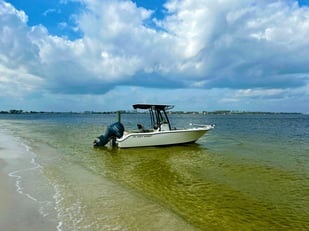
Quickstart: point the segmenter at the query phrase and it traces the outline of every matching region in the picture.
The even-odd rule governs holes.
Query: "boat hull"
[[[116,140],[116,142],[119,148],[145,147],[154,146],[162,146],[182,144],[189,143],[193,143],[206,133],[210,128],[206,127],[204,128],[198,128],[178,130],[160,131],[149,132],[133,133],[129,133],[120,138]]]

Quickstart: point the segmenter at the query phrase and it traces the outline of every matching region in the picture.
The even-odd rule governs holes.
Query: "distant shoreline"
[[[251,115],[249,114],[258,115],[265,115],[270,114],[268,115],[279,114],[301,115],[304,115],[308,113],[292,112],[267,112],[243,111],[223,110],[219,110],[217,111],[201,111],[203,112],[195,111],[170,111],[167,113],[172,114],[192,114],[213,115],[241,115],[246,114]],[[134,110],[130,110],[126,111],[127,110],[111,111],[101,111],[103,112],[95,111],[73,112],[57,112],[35,111],[28,111],[18,110],[12,109],[14,110],[4,111],[0,111],[0,114],[15,114],[13,115],[22,114],[74,114],[115,114],[119,112],[122,114],[142,114],[146,112],[143,112]]]

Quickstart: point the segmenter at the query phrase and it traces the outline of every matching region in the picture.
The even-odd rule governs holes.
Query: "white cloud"
[[[16,17],[21,21],[19,22],[26,23],[28,20],[28,18],[24,11],[20,11],[16,9],[10,4],[4,1],[1,1],[0,4],[0,15],[4,16],[4,15],[8,16],[2,19],[4,21],[6,20],[11,22],[12,23],[17,22],[17,20],[10,20]]]
[[[258,97],[262,96],[263,97],[267,96],[267,97],[276,95],[284,93],[285,90],[281,89],[246,89],[242,90],[238,90],[236,94],[237,96],[242,97]]]
[[[4,2],[0,2],[0,77],[0,96],[10,96],[12,100],[15,97],[21,97],[25,94],[28,94],[38,89],[41,85],[43,81],[40,76],[36,75],[35,73],[39,72],[37,57],[39,50],[31,41],[29,37],[29,32],[31,31],[27,25],[27,17],[23,11],[18,11],[11,5]]]
[[[39,78],[33,75],[29,74],[27,70],[22,67],[13,70],[8,68],[5,66],[0,64],[0,90],[1,94],[12,97],[19,95],[20,96],[30,93],[40,87],[42,80]]]
[[[60,14],[58,13],[62,13],[58,10],[56,9],[49,9],[44,12],[43,13],[44,16],[46,16],[50,14],[56,13]]]
[[[171,0],[166,2],[165,6],[167,14],[160,20],[155,18],[154,12],[140,7],[128,0],[82,0],[84,8],[79,15],[73,15],[83,35],[80,39],[71,41],[64,37],[51,36],[43,25],[27,26],[27,15],[22,11],[17,10],[11,5],[0,0],[0,68],[2,88],[11,89],[24,85],[26,90],[20,91],[22,95],[30,91],[35,91],[47,94],[59,93],[64,94],[104,94],[120,85],[166,88],[237,89],[224,98],[229,102],[240,103],[244,97],[257,98],[261,95],[271,96],[288,94],[286,89],[300,89],[307,85],[309,77],[309,39],[309,8],[300,8],[294,1],[275,1],[219,0],[215,1],[201,0]],[[153,29],[145,21],[153,20],[159,26]],[[300,91],[308,97],[308,91]]]

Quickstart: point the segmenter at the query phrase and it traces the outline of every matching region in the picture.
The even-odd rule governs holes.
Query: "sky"
[[[53,0],[49,1],[35,0],[0,0],[0,110],[20,109],[26,111],[102,111],[131,110],[134,103],[175,104],[175,110],[190,111],[206,111],[225,110],[248,111],[295,112],[309,113],[309,0],[298,1],[294,0],[119,0]]]

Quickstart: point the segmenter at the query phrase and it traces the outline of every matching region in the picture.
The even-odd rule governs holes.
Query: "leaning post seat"
[[[169,131],[170,129],[169,124],[167,123],[162,123],[160,126],[160,131]]]

